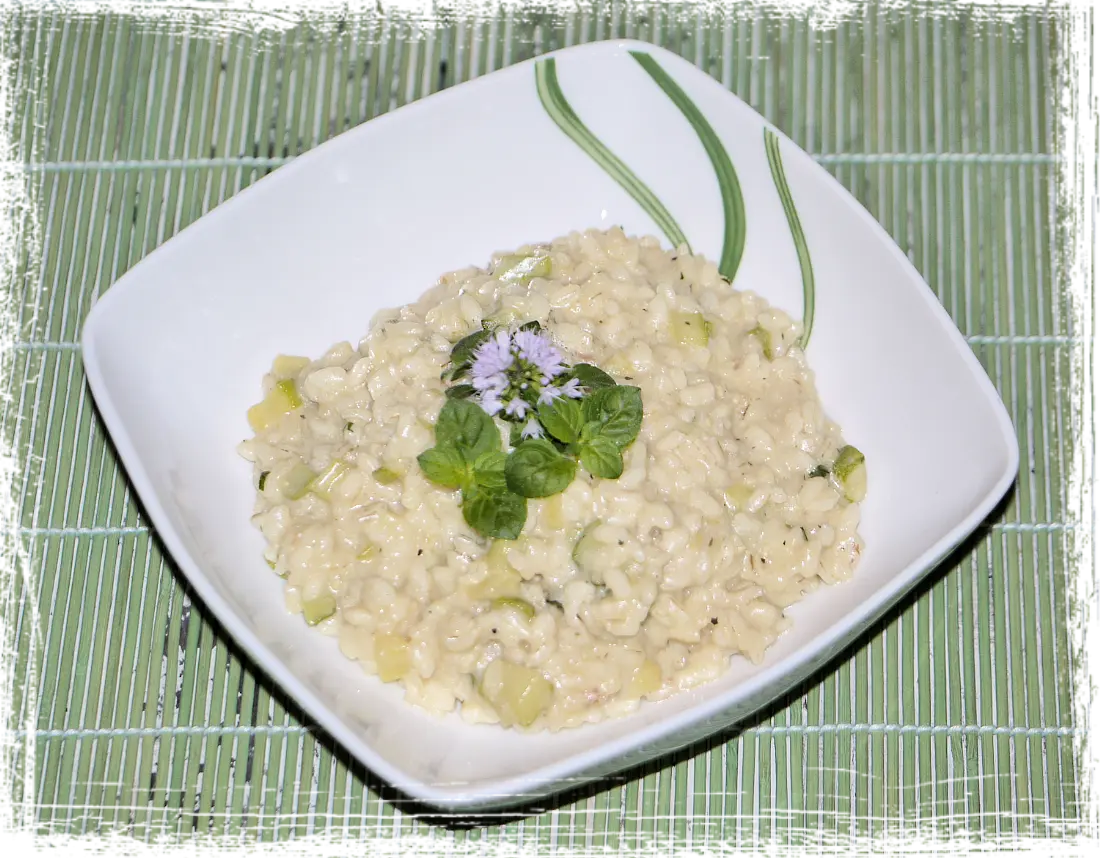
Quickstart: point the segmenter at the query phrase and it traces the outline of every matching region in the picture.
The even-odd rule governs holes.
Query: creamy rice
[[[808,474],[834,459],[845,441],[822,409],[799,340],[801,326],[757,296],[732,289],[709,260],[662,250],[656,238],[632,239],[617,230],[576,233],[519,253],[549,252],[551,275],[506,283],[475,267],[449,274],[416,302],[379,315],[357,348],[341,342],[316,361],[281,361],[264,380],[265,393],[289,375],[303,402],[240,446],[262,480],[253,520],[267,539],[266,559],[285,580],[286,603],[293,613],[311,605],[318,629],[337,638],[342,651],[369,672],[403,683],[407,700],[438,714],[458,709],[468,722],[514,724],[518,718],[498,704],[503,686],[540,677],[525,703],[539,713],[530,728],[555,730],[630,712],[643,699],[658,699],[714,679],[739,655],[757,661],[790,623],[783,611],[819,585],[849,578],[860,554],[859,509],[834,478]],[[516,542],[482,539],[463,520],[458,493],[432,484],[421,473],[415,457],[435,443],[432,424],[445,400],[442,377],[453,343],[489,321],[506,324],[538,320],[571,362],[591,362],[643,392],[644,420],[619,480],[596,479],[582,471],[561,495],[528,502],[527,525]],[[704,319],[708,336],[685,338],[679,329],[685,319]],[[310,473],[320,474],[324,491],[292,491]]]

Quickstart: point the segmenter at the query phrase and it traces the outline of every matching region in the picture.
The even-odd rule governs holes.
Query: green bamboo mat
[[[16,676],[34,668],[27,686],[15,689],[11,730],[32,742],[16,758],[16,776],[33,763],[32,787],[14,786],[38,831],[185,838],[209,834],[274,841],[327,832],[360,844],[397,838],[426,854],[467,854],[501,846],[631,854],[641,849],[754,849],[771,842],[849,842],[856,837],[1055,838],[1078,830],[1081,807],[1072,593],[1072,541],[1067,478],[1075,442],[1069,389],[1075,335],[1061,260],[1057,200],[1062,13],[1033,9],[1000,16],[969,8],[866,6],[832,24],[765,7],[582,2],[567,14],[522,5],[419,17],[396,12],[237,14],[204,6],[114,13],[19,9],[0,13],[15,100],[14,137],[33,200],[13,301],[17,335],[0,384],[0,429],[20,454],[15,494],[32,587],[16,581],[9,623],[17,637]],[[417,813],[356,764],[250,663],[196,602],[148,526],[95,411],[81,371],[80,326],[94,298],[155,247],[224,200],[325,139],[404,103],[558,46],[622,35],[653,41],[685,56],[762,112],[823,163],[883,224],[927,279],[997,386],[1018,429],[1022,467],[1011,499],[926,586],[828,671],[738,731],[514,818],[463,824]]]

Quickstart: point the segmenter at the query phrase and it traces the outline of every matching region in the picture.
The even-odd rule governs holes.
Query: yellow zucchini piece
[[[481,692],[497,713],[504,727],[516,725],[528,727],[551,705],[555,687],[539,671],[498,658],[485,669],[480,688]]]
[[[547,526],[552,530],[556,531],[564,529],[566,525],[562,496],[560,493],[543,501],[544,520]]]
[[[381,484],[386,485],[394,483],[401,479],[402,475],[396,471],[386,467],[380,467],[371,472],[374,479]]]
[[[297,462],[283,478],[282,483],[282,495],[291,500],[297,500],[304,496],[310,489],[311,485],[318,475],[302,462]]]
[[[774,359],[775,355],[772,335],[770,331],[758,324],[758,325],[749,331],[749,335],[756,337],[759,341],[765,358],[770,361]]]
[[[338,460],[331,463],[326,470],[312,479],[307,489],[323,499],[329,499],[331,489],[349,472],[349,466],[343,462]]]
[[[671,312],[670,317],[670,330],[673,340],[681,344],[700,346],[706,346],[709,341],[710,327],[702,313]]]
[[[503,309],[491,317],[490,321],[494,327],[505,327],[514,323],[517,319],[516,313],[511,309]]]
[[[526,255],[504,255],[494,268],[493,275],[499,280],[506,283],[521,282],[537,277],[547,278],[552,274],[552,263],[550,257],[545,254],[528,254]]]
[[[388,633],[379,633],[374,640],[374,656],[379,678],[385,682],[393,682],[399,680],[409,672],[412,666],[408,640],[402,636]]]
[[[336,612],[337,604],[335,597],[330,593],[324,593],[303,603],[303,614],[306,621],[311,626],[316,625],[332,616]]]
[[[625,688],[626,694],[631,697],[641,697],[657,691],[661,688],[663,681],[662,671],[659,664],[647,658],[633,673]]]
[[[520,590],[521,576],[509,563],[506,556],[507,548],[505,540],[494,540],[486,556],[488,574],[485,579],[469,587],[468,592],[472,599],[492,599],[508,597],[518,597]]]
[[[493,609],[516,609],[528,619],[533,619],[537,609],[530,603],[523,599],[514,597],[500,597],[493,600],[492,605]]]
[[[249,409],[247,415],[249,423],[254,432],[261,432],[273,425],[285,415],[290,413],[302,406],[303,402],[292,379],[285,379],[277,382],[272,390],[264,400]]]
[[[273,375],[281,379],[287,379],[296,377],[303,370],[311,364],[310,358],[299,356],[278,355],[273,362],[272,371]]]
[[[841,448],[834,463],[833,470],[841,484],[846,498],[853,503],[860,502],[865,498],[867,489],[867,474],[864,454],[853,446],[847,445]]]
[[[742,512],[746,510],[755,492],[754,488],[750,484],[742,482],[733,485],[724,493],[728,504],[733,510]]]
[[[592,569],[586,569],[586,563],[590,565],[593,553],[599,550],[599,545],[594,538],[593,531],[602,523],[599,519],[588,525],[577,540],[572,551],[572,557],[573,561],[581,571],[591,574]]]

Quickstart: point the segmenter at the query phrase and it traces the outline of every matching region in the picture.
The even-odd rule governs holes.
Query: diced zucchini
[[[521,282],[537,277],[547,278],[552,274],[552,262],[548,255],[542,254],[532,254],[530,255],[504,255],[494,268],[493,273],[496,278],[503,282]]]
[[[505,327],[514,323],[518,317],[514,310],[510,309],[502,309],[494,315],[489,321],[496,327]]]
[[[709,341],[710,326],[702,313],[695,313],[673,312],[670,316],[670,330],[674,341],[685,345],[706,346]]]
[[[480,687],[481,693],[497,712],[503,726],[529,726],[550,707],[555,687],[539,671],[498,658],[486,668]]]
[[[349,466],[344,462],[337,460],[330,464],[327,469],[312,479],[307,489],[323,499],[329,499],[331,490],[349,471]]]
[[[386,467],[380,467],[371,472],[374,479],[381,484],[386,485],[394,483],[401,479],[402,475],[396,471]]]
[[[566,527],[562,496],[560,493],[543,501],[544,522],[551,530],[558,531]]]
[[[512,597],[500,597],[493,600],[492,605],[492,609],[512,609],[517,610],[521,613],[528,619],[533,619],[536,612],[535,607],[530,603],[523,599]]]
[[[747,483],[742,482],[732,485],[725,493],[726,499],[728,504],[733,510],[742,512],[746,510],[755,492],[754,487]]]
[[[772,335],[770,331],[758,324],[758,325],[749,331],[749,335],[756,337],[759,341],[765,358],[770,361],[774,359],[775,355]]]
[[[468,589],[470,597],[476,599],[493,599],[509,597],[518,597],[520,590],[521,576],[508,562],[506,554],[508,547],[505,540],[494,540],[486,557],[488,568],[488,576]]]
[[[663,681],[662,671],[659,664],[647,658],[633,673],[625,688],[626,694],[631,697],[640,697],[655,692],[661,688]]]
[[[283,478],[282,483],[282,495],[291,500],[297,500],[304,496],[308,491],[317,474],[302,462],[297,462]]]
[[[311,361],[308,357],[280,355],[275,358],[272,368],[272,373],[277,377],[281,379],[289,379],[298,376],[300,372],[310,365]]]
[[[596,541],[593,534],[596,528],[602,523],[598,520],[587,526],[575,543],[572,553],[573,561],[581,571],[590,574],[595,552],[599,551],[599,545]]]
[[[290,413],[302,406],[303,402],[292,379],[285,379],[277,382],[272,390],[264,400],[249,409],[247,415],[250,426],[257,433],[263,431],[275,423],[285,415]]]
[[[271,472],[268,471],[263,471],[260,475],[258,481],[258,490],[263,491],[265,487],[267,478]]]
[[[270,569],[276,573],[281,578],[287,578],[289,574],[289,570],[285,567],[281,569],[278,568],[278,560],[277,553],[275,559],[271,558],[268,553],[271,549],[270,545],[268,550],[264,552],[264,559]]]
[[[828,476],[830,472],[829,466],[825,464],[818,464],[808,472],[807,477],[808,479]]]
[[[866,497],[867,485],[867,475],[864,454],[853,446],[847,445],[840,449],[833,466],[833,470],[841,484],[846,498],[853,503],[862,501]]]
[[[336,612],[337,604],[335,597],[330,593],[324,593],[316,597],[305,601],[302,606],[304,618],[309,625],[313,626],[329,618]]]
[[[619,377],[631,376],[636,369],[635,365],[627,354],[621,351],[616,351],[607,360],[603,362],[601,368],[611,375]]]
[[[402,636],[388,633],[382,633],[375,636],[374,643],[374,656],[379,678],[385,682],[393,682],[399,680],[409,672],[412,665],[408,640]]]

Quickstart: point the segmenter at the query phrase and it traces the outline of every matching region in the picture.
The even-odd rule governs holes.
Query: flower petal
[[[526,439],[543,437],[543,431],[541,426],[537,420],[531,417],[524,426],[521,432],[521,436]]]

